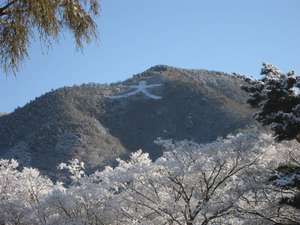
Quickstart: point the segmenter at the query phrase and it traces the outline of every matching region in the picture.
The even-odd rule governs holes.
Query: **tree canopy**
[[[0,0],[0,64],[5,73],[11,72],[15,73],[18,69],[22,60],[28,56],[28,48],[32,39],[37,36],[47,45],[51,44],[53,40],[58,39],[60,33],[65,29],[69,30],[74,36],[77,47],[81,48],[85,42],[88,42],[96,37],[96,24],[94,20],[94,17],[99,14],[99,0]]]
[[[250,225],[293,225],[298,223],[300,217],[299,210],[291,205],[295,190],[285,188],[300,179],[298,174],[291,172],[278,172],[274,170],[279,164],[291,159],[286,154],[287,150],[296,153],[295,157],[300,158],[297,149],[300,145],[293,145],[284,142],[275,144],[271,135],[253,130],[248,130],[233,136],[219,139],[212,143],[200,145],[190,141],[157,140],[156,143],[160,145],[166,150],[162,156],[155,161],[151,161],[148,154],[138,151],[132,154],[127,161],[119,159],[115,168],[109,166],[90,174],[86,173],[82,162],[75,159],[59,165],[59,169],[64,169],[71,177],[71,185],[66,185],[60,182],[54,183],[48,178],[41,175],[37,169],[25,168],[20,169],[17,162],[13,160],[0,160],[0,224],[7,225],[55,225],[59,224],[70,225],[179,225],[208,225],[227,224]],[[270,180],[270,176],[275,177]]]

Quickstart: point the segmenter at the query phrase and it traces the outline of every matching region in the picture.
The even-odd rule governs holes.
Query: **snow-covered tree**
[[[16,161],[0,160],[0,225],[55,225],[59,224],[68,225],[130,225],[134,224],[145,225],[177,225],[256,224],[290,224],[300,220],[299,210],[289,204],[294,195],[293,189],[286,187],[297,179],[296,175],[287,174],[275,169],[287,160],[300,159],[299,155],[293,154],[299,146],[297,142],[275,144],[271,135],[251,129],[226,138],[221,138],[209,144],[199,144],[186,140],[178,142],[159,139],[155,142],[165,148],[165,153],[157,161],[152,161],[147,154],[140,150],[132,154],[128,161],[118,159],[118,165],[113,168],[108,166],[103,170],[95,172],[89,175],[84,172],[84,164],[76,160],[61,164],[60,169],[67,169],[73,182],[67,185],[56,183],[41,175],[37,170],[29,168],[19,168]]]
[[[22,225],[33,224],[47,224],[47,217],[44,210],[42,210],[43,200],[42,202],[43,197],[50,193],[54,185],[49,178],[41,176],[38,170],[30,168],[25,168],[21,171],[17,170],[18,166],[17,162],[13,160],[0,160],[0,224],[16,224]]]
[[[115,220],[117,224],[180,224],[184,225],[203,224],[241,224],[248,221],[249,216],[242,217],[240,213],[248,215],[257,209],[252,205],[246,205],[242,200],[258,191],[262,192],[266,189],[269,175],[273,171],[266,169],[271,163],[271,157],[276,149],[272,144],[272,139],[270,135],[258,137],[258,133],[246,133],[228,137],[206,145],[200,145],[189,141],[173,142],[169,140],[158,140],[157,143],[162,144],[168,151],[155,162],[151,161],[148,156],[140,151],[132,154],[129,161],[119,161],[119,165],[115,168],[107,167],[104,171],[93,174],[102,182],[114,189],[118,196],[115,200],[113,209],[118,216]],[[257,215],[257,221],[267,222],[266,218]],[[282,197],[273,198],[272,204],[277,204]],[[265,152],[268,152],[269,162],[265,158]],[[264,197],[258,200],[265,202]],[[265,206],[267,212],[268,207]]]
[[[256,119],[264,125],[269,125],[274,132],[276,140],[280,141],[296,139],[300,143],[300,77],[296,75],[294,71],[289,72],[285,74],[279,71],[275,66],[268,64],[263,64],[263,67],[261,71],[263,78],[259,81],[247,79],[249,85],[242,88],[250,93],[250,99],[248,101],[252,106],[259,109],[258,113],[255,115]],[[290,195],[282,198],[281,205],[294,206],[292,207],[300,209],[300,194],[299,190],[300,186],[300,166],[299,147],[298,150],[289,153],[290,160],[278,166],[277,173],[275,177],[276,183],[281,189],[285,189]],[[293,212],[296,216],[296,221],[299,220],[299,213]],[[279,213],[284,211],[278,209]],[[293,217],[291,214],[287,217]],[[291,210],[283,210],[289,212]]]
[[[250,93],[250,99],[248,100],[249,104],[256,108],[260,108],[255,118],[264,125],[270,125],[275,134],[276,139],[280,141],[296,139],[300,142],[300,77],[292,71],[285,74],[281,72],[273,65],[264,63],[260,74],[264,77],[260,80],[245,79],[248,81],[248,85],[243,87],[243,89]]]

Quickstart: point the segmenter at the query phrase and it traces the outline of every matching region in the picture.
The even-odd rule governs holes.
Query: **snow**
[[[143,93],[146,96],[152,99],[158,100],[162,99],[162,97],[155,95],[151,94],[147,89],[157,87],[162,86],[162,84],[153,84],[147,85],[147,82],[145,81],[140,81],[138,85],[134,85],[128,86],[132,89],[136,89],[132,91],[124,94],[113,96],[108,97],[108,98],[113,99],[117,99],[124,98],[135,95],[139,93]]]
[[[277,186],[270,186],[269,178],[276,165],[272,161],[284,160],[288,158],[283,155],[292,150],[298,153],[299,144],[294,146],[282,144],[277,145],[269,134],[262,133],[253,128],[241,133],[222,138],[208,144],[198,144],[188,140],[176,141],[159,139],[155,142],[167,150],[158,160],[152,161],[147,154],[140,150],[132,154],[128,160],[118,159],[115,167],[106,167],[89,175],[85,173],[85,168],[83,163],[76,159],[60,164],[59,168],[68,171],[73,182],[67,187],[60,183],[55,183],[40,174],[38,170],[28,168],[18,169],[18,163],[13,160],[0,160],[0,224],[15,224],[54,225],[58,224],[71,225],[97,224],[112,225],[138,225],[169,224],[175,219],[180,224],[235,224],[239,225],[252,224],[254,218],[260,224],[270,224],[262,218],[254,216],[256,212],[277,222],[282,222],[280,215],[295,221],[299,218],[292,209],[281,205],[276,205],[282,197],[291,197],[280,190],[286,185],[293,184],[294,180],[300,178],[297,174],[292,175],[278,174],[276,182]],[[293,158],[300,158],[299,154]],[[250,210],[253,214],[247,214]]]
[[[293,95],[298,96],[300,96],[300,88],[298,87],[293,86],[295,87],[291,88],[291,90],[293,94]]]

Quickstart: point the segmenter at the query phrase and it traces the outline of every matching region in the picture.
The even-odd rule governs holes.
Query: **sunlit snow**
[[[154,95],[150,93],[148,93],[150,92],[146,89],[151,88],[162,86],[162,84],[155,84],[147,85],[147,82],[145,81],[140,81],[138,85],[134,85],[128,86],[132,89],[136,89],[132,91],[124,94],[113,96],[108,97],[108,98],[113,99],[125,98],[130,96],[135,95],[139,93],[142,93],[148,97],[152,99],[158,100],[163,98],[160,96]]]

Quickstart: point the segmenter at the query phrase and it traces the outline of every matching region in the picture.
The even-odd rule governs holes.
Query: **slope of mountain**
[[[24,165],[36,167],[53,177],[56,176],[56,167],[60,162],[75,158],[85,161],[89,169],[93,169],[111,163],[118,157],[126,157],[128,153],[141,148],[155,158],[161,154],[161,149],[152,142],[157,138],[172,138],[176,140],[189,139],[202,143],[206,143],[214,140],[219,136],[224,136],[253,122],[251,110],[246,103],[247,95],[239,87],[245,81],[240,77],[217,72],[202,70],[188,70],[165,66],[155,66],[140,74],[134,75],[131,79],[110,85],[86,84],[80,86],[66,87],[47,93],[24,106],[15,110],[14,112],[0,117],[0,156],[5,157],[15,157]],[[136,85],[141,81],[145,81],[149,84],[161,84],[161,86],[153,87],[146,90],[162,99],[153,99],[140,92],[134,95],[123,98],[110,98],[108,97],[132,92],[128,85]]]

